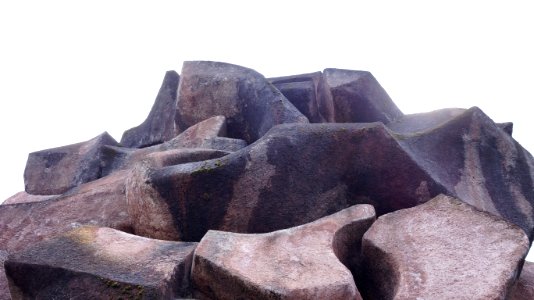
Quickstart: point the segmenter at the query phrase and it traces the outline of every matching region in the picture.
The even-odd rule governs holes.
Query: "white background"
[[[176,69],[179,73],[183,60],[212,60],[229,62],[253,68],[268,77],[316,71],[331,67],[371,71],[404,113],[422,112],[441,108],[478,106],[497,122],[514,121],[514,136],[527,149],[534,150],[534,138],[530,131],[533,125],[531,104],[534,99],[534,11],[529,1],[241,1],[10,1],[0,0],[0,116],[1,144],[0,201],[23,189],[22,176],[28,152],[84,141],[106,131],[119,141],[123,131],[142,122],[150,110],[166,70]]]

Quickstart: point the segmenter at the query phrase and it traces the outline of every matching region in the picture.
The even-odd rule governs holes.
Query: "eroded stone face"
[[[0,205],[14,204],[19,203],[38,202],[56,198],[60,195],[35,195],[29,194],[25,191],[21,191],[7,199],[2,203]]]
[[[380,217],[363,236],[362,252],[366,267],[365,271],[368,282],[364,289],[369,299],[504,299],[518,274],[520,266],[529,249],[529,239],[520,228],[502,219],[480,211],[469,205],[451,197],[441,195],[424,204],[413,208],[397,211]]]
[[[323,71],[324,81],[324,101],[333,103],[334,111],[334,121],[340,123],[348,123],[381,122],[386,124],[395,120],[403,116],[401,112],[371,73],[364,71],[356,71],[330,68]]]
[[[371,205],[356,205],[308,224],[284,230],[263,234],[241,234],[217,231],[209,231],[199,244],[195,252],[192,276],[196,290],[197,297],[216,299],[361,299],[350,270],[343,263],[357,268],[358,259],[353,256],[359,256],[361,238],[376,216]]]
[[[35,202],[0,205],[0,251],[5,251],[12,254],[27,248],[43,240],[56,236],[83,225],[93,225],[110,227],[125,231],[132,232],[131,222],[127,209],[124,184],[127,177],[125,172],[118,172],[112,175],[79,186],[66,194],[42,201]],[[4,294],[9,295],[6,284],[2,284],[4,269],[0,269],[0,295]]]
[[[170,140],[176,136],[178,132],[174,123],[176,111],[176,102],[177,90],[179,82],[179,75],[174,71],[168,71],[165,76],[161,87],[159,91],[154,104],[148,116],[144,122],[138,126],[125,131],[121,139],[121,145],[130,148],[140,148],[155,145]]]
[[[482,210],[504,218],[520,227],[531,237],[534,229],[534,157],[522,147],[478,108],[474,107],[467,110],[452,109],[408,116],[388,125],[393,130],[400,133],[398,140],[419,165],[437,182],[446,188],[448,193]]]
[[[129,207],[142,207],[139,212],[146,220],[134,222],[135,230],[148,236],[161,238],[157,230],[169,233],[166,238],[198,242],[209,229],[248,233],[268,232],[307,223],[355,204],[365,203],[374,205],[379,214],[417,205],[444,191],[413,160],[398,143],[393,135],[380,123],[368,124],[286,124],[275,127],[266,136],[247,148],[218,159],[166,167],[161,169],[139,168],[127,187]],[[165,227],[161,227],[160,220],[165,220]],[[154,220],[158,220],[157,226],[153,226]]]
[[[53,199],[37,202],[0,205],[0,250],[17,251],[25,248],[36,242],[65,232],[83,225],[94,225],[110,227],[126,231],[131,231],[131,224],[126,205],[125,188],[125,181],[127,177],[127,173],[123,171],[80,186],[63,195]]]
[[[192,126],[174,138],[164,143],[140,149],[133,149],[129,148],[108,146],[104,147],[103,169],[102,170],[103,175],[108,175],[115,171],[133,168],[135,164],[144,160],[148,160],[166,165],[177,164],[210,159],[220,157],[230,153],[223,151],[217,151],[217,149],[196,149],[202,148],[211,140],[218,137],[224,137],[226,134],[226,119],[222,116],[215,116]]]
[[[63,147],[34,152],[29,154],[28,159],[24,173],[25,191],[30,194],[39,195],[54,195],[61,194],[78,185],[95,180],[101,177],[102,167],[102,150],[103,146],[108,145],[117,146],[118,144],[109,134],[104,133],[88,141]]]
[[[10,253],[16,259],[9,266],[19,278],[12,290],[14,297],[36,293],[48,296],[99,298],[128,295],[134,297],[171,298],[186,296],[187,276],[177,275],[182,282],[169,290],[168,277],[172,263],[157,252],[174,244],[128,236],[109,229],[83,229],[58,237],[67,231],[87,225],[103,226],[163,240],[201,241],[195,266],[199,297],[234,298],[244,293],[255,298],[294,298],[349,299],[360,298],[351,275],[370,299],[476,299],[506,297],[528,243],[518,229],[507,222],[518,225],[532,238],[534,230],[534,158],[511,137],[512,123],[496,124],[478,108],[444,110],[404,116],[370,72],[332,69],[314,73],[266,79],[256,71],[231,64],[201,61],[184,63],[181,79],[175,71],[168,71],[151,112],[143,124],[124,132],[121,147],[106,133],[87,142],[30,153],[25,173],[26,191],[15,195],[0,206],[0,262]],[[353,212],[361,212],[366,203],[373,205],[378,215],[390,213],[379,220],[379,229],[371,229],[364,247],[367,269],[361,268],[360,239],[369,217],[352,223]],[[528,295],[528,265],[514,297]],[[9,294],[3,267],[0,271],[0,299]],[[188,274],[190,257],[171,271]],[[30,282],[20,274],[29,274],[40,279]],[[151,261],[145,273],[135,269]],[[507,221],[479,212],[469,205]],[[79,262],[71,260],[68,253],[74,253]],[[165,262],[155,270],[159,258]]]
[[[189,274],[195,243],[170,242],[143,238],[109,228],[95,227],[89,226],[79,228],[57,237],[40,243],[23,251],[10,255],[5,263],[5,268],[12,296],[16,298],[61,299],[70,299],[75,296],[90,299],[116,298],[115,297],[143,299],[173,299],[177,297],[190,295]]]
[[[242,139],[250,143],[255,141],[265,134],[269,129],[278,124],[289,123],[308,123],[307,118],[303,115],[271,84],[260,74],[253,70],[238,66],[219,62],[199,61],[184,62],[178,93],[176,123],[181,131],[201,121],[217,115],[223,115],[228,119],[227,126],[229,137]]]
[[[519,278],[512,288],[508,299],[513,300],[529,300],[534,299],[534,263],[527,261],[525,261]]]
[[[1,250],[0,251],[0,268],[1,266],[0,273],[0,300],[11,300],[11,297],[9,292],[8,283],[7,277],[6,277],[4,269],[4,261],[7,259],[8,255],[7,251]]]
[[[316,72],[314,73],[304,74],[273,78],[269,78],[269,80],[295,107],[308,118],[310,122],[314,123],[333,122],[333,103],[326,103],[322,89],[324,87],[323,80],[323,76],[321,72]]]

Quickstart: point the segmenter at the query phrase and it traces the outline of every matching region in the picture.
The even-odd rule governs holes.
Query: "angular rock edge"
[[[376,218],[373,207],[369,205],[357,205],[301,226],[263,234],[241,234],[217,231],[209,231],[203,238],[195,251],[192,272],[192,279],[194,283],[196,296],[202,299],[235,299],[239,298],[248,299],[361,299],[350,271],[347,267],[357,271],[360,264],[359,253],[362,236]]]
[[[487,213],[482,212],[463,202],[451,197],[440,195],[426,203],[413,208],[401,210],[381,216],[377,220],[365,234],[362,241],[362,254],[365,266],[366,282],[364,290],[368,299],[504,299],[518,276],[529,247],[528,237],[519,227]]]
[[[137,299],[172,299],[177,297],[190,295],[189,275],[193,253],[197,243],[172,242],[147,239],[108,228],[87,226],[79,228],[52,239],[41,242],[32,247],[18,253],[10,255],[4,263],[12,297],[16,299],[33,298],[49,299],[79,297],[90,299],[119,297]]]

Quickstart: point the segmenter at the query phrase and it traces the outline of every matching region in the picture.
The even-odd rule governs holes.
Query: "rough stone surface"
[[[382,122],[386,124],[403,116],[401,112],[371,73],[364,71],[355,71],[329,68],[323,71],[324,81],[324,96],[326,102],[332,102],[334,107],[335,122],[342,123],[365,122]]]
[[[3,250],[0,250],[0,300],[11,300],[11,299],[8,286],[8,282],[4,269],[4,262],[7,258],[8,256],[8,252]]]
[[[420,204],[445,191],[442,187],[436,184],[413,160],[399,144],[392,133],[381,123],[366,124],[286,124],[277,126],[256,143],[219,159],[173,166],[158,169],[142,166],[136,169],[128,180],[127,191],[128,206],[133,217],[136,232],[149,237],[193,241],[199,241],[209,229],[248,233],[262,233],[304,224],[356,204],[373,204],[379,214]]]
[[[45,241],[18,253],[10,255],[5,263],[5,268],[9,281],[11,294],[14,298],[27,299],[75,299],[173,299],[177,297],[190,295],[189,275],[195,243],[172,242],[148,239],[125,233],[114,229],[88,226],[79,228],[58,237]]]
[[[508,298],[510,300],[530,300],[534,299],[534,263],[527,261],[525,261],[519,278],[515,284]]]
[[[83,225],[94,225],[110,227],[125,231],[131,232],[132,228],[130,218],[127,212],[124,183],[126,176],[126,172],[118,172],[114,174],[80,186],[59,197],[39,202],[0,205],[0,251],[6,251],[10,253],[16,253],[38,242],[65,232]],[[0,269],[0,288],[2,285],[3,269]],[[10,293],[6,290],[0,290],[0,295]]]
[[[175,137],[177,133],[175,126],[174,120],[176,112],[176,102],[177,90],[179,82],[179,75],[174,71],[168,71],[165,76],[161,87],[157,96],[154,104],[146,120],[140,125],[124,132],[120,142],[122,146],[132,148],[140,148],[158,144],[171,139]]]
[[[201,121],[216,115],[224,115],[227,119],[228,137],[242,139],[250,143],[255,141],[265,134],[274,125],[285,123],[308,123],[307,118],[303,115],[271,84],[260,74],[253,70],[238,66],[219,62],[200,61],[184,62],[181,74],[181,81],[178,89],[177,112],[175,121],[181,131]]]
[[[35,195],[29,194],[23,191],[20,192],[10,197],[0,204],[1,205],[13,204],[18,203],[36,202],[43,201],[53,199],[59,196],[60,195]]]
[[[247,146],[246,141],[240,139],[236,139],[224,137],[215,137],[208,139],[204,140],[200,146],[200,148],[216,149],[217,150],[232,152],[238,151]]]
[[[443,110],[426,114],[419,114],[402,118],[398,122],[387,125],[393,130],[403,134],[396,137],[406,150],[423,169],[438,183],[447,189],[447,194],[454,196],[480,209],[502,217],[521,227],[532,238],[534,227],[534,158],[509,135],[501,129],[477,107],[466,110]]]
[[[497,123],[497,126],[510,135],[514,134],[513,133],[513,123],[511,122],[508,122],[504,123]]]
[[[209,140],[226,135],[226,119],[222,116],[215,116],[192,126],[174,138],[164,143],[140,149],[135,149],[120,147],[108,146],[104,148],[104,166],[102,171],[103,175],[107,175],[117,170],[122,170],[131,168],[137,163],[151,156],[165,156],[176,164],[181,163],[203,160],[220,157],[229,153],[227,152],[203,149],[189,150],[181,148],[201,148]],[[159,152],[166,152],[166,154],[156,154]],[[169,150],[179,150],[169,152]],[[174,159],[170,159],[171,155]]]
[[[346,266],[354,255],[358,255],[363,234],[375,220],[374,208],[369,205],[356,205],[308,224],[289,229],[262,234],[241,234],[217,231],[209,231],[202,240],[195,251],[192,276],[196,291],[202,298],[217,299],[361,299],[352,275]]]
[[[84,184],[57,198],[39,202],[10,204],[0,206],[0,250],[14,251],[22,249],[45,238],[59,234],[82,225],[94,225],[110,227],[126,231],[131,231],[130,219],[127,213],[125,197],[125,180],[127,176],[126,172],[117,172],[117,173],[89,183]]]
[[[323,86],[323,77],[321,72],[273,78],[269,78],[269,80],[295,107],[308,118],[310,122],[314,123],[333,122],[333,103],[325,103],[324,94],[321,89]]]
[[[359,289],[370,299],[504,299],[517,276],[523,260],[529,250],[529,240],[520,228],[495,216],[477,210],[471,206],[451,197],[441,195],[424,204],[413,208],[398,211],[380,217],[364,235],[362,243],[362,253],[365,263],[368,285]]]
[[[307,298],[303,295],[329,291],[315,298],[358,297],[344,280],[334,292],[338,271],[349,269],[364,297],[414,299],[410,293],[435,291],[426,287],[447,287],[448,291],[418,298],[439,299],[505,298],[520,270],[520,250],[528,246],[509,222],[520,227],[532,241],[534,237],[534,158],[512,138],[513,123],[496,124],[477,107],[469,109],[454,108],[404,116],[370,72],[330,69],[313,73],[266,79],[254,70],[225,63],[198,61],[184,63],[181,78],[174,70],[167,73],[153,107],[144,123],[124,133],[121,146],[105,133],[87,142],[30,153],[25,173],[26,190],[13,196],[0,206],[0,262],[8,255],[23,255],[32,246],[85,225],[108,227],[150,238],[198,243],[206,234],[213,246],[206,246],[203,251],[212,257],[225,246],[237,248],[236,255],[217,256],[216,273],[202,267],[200,298],[216,297],[211,287],[226,298],[241,288],[268,297]],[[314,235],[298,226],[309,223],[351,207],[372,204],[378,216],[408,208],[408,227],[392,226],[390,232],[380,232],[386,246],[396,245],[388,252],[366,250],[372,264],[362,269],[358,246],[340,254],[339,231],[334,235],[334,255],[312,255],[333,234]],[[74,278],[68,290],[81,286],[97,286],[74,293],[66,298],[87,298],[87,292],[102,291],[98,277],[75,269],[46,269],[44,278],[59,285]],[[10,298],[3,267],[0,271],[0,300]],[[337,262],[332,277],[314,264]],[[253,288],[257,282],[268,290],[273,282],[275,292],[266,296]],[[311,261],[300,266],[286,253],[296,253]],[[98,255],[88,257],[87,266],[96,266],[103,263]],[[438,204],[429,200],[440,194],[455,197],[459,202],[443,196]],[[331,222],[319,231],[328,231],[341,223]],[[517,284],[516,296],[530,295]],[[126,253],[115,261],[135,261]],[[431,242],[414,247],[415,243],[426,238]],[[57,265],[77,262],[64,262],[56,255]],[[255,260],[238,260],[248,254]],[[256,279],[255,283],[248,281],[243,274]],[[511,253],[505,251],[514,245],[518,248]],[[249,268],[261,263],[266,268]],[[45,261],[40,254],[31,258]],[[92,298],[109,298],[113,296],[100,295]],[[320,281],[334,284],[316,285]]]
[[[102,147],[106,145],[111,145],[115,146],[119,144],[107,133],[104,133],[88,141],[67,146],[34,152],[29,154],[28,159],[24,173],[25,191],[28,193],[38,195],[52,195],[61,194],[78,185],[100,178],[102,170]]]

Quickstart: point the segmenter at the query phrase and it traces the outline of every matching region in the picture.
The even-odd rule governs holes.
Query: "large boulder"
[[[22,249],[34,243],[44,239],[83,225],[94,225],[110,227],[126,231],[132,231],[131,223],[127,211],[125,193],[125,184],[127,173],[122,171],[80,186],[60,196],[45,201],[26,203],[6,204],[0,206],[0,250],[15,251]]]
[[[184,62],[181,74],[181,78],[178,90],[177,109],[175,121],[178,128],[182,131],[197,123],[213,116],[222,115],[227,118],[227,127],[229,137],[242,139],[250,143],[255,141],[265,134],[274,125],[285,123],[308,123],[307,118],[303,115],[271,84],[260,74],[253,70],[238,66],[219,62],[199,61]]]
[[[456,197],[482,210],[502,217],[519,226],[532,238],[534,227],[534,157],[496,124],[476,106],[467,110],[451,109],[422,114],[406,116],[387,126],[399,133],[398,140],[419,165],[438,183],[446,188],[448,194]]]
[[[9,281],[10,292],[13,299],[171,299],[190,295],[189,277],[193,253],[197,243],[170,242],[144,238],[107,228],[89,226],[79,228],[60,236],[42,242],[21,252],[10,255],[5,263],[5,268]]]
[[[125,181],[127,177],[126,172],[122,171],[80,186],[63,195],[43,201],[26,203],[20,203],[0,205],[0,251],[5,251],[9,253],[16,253],[31,246],[39,241],[56,236],[83,225],[93,225],[110,227],[125,231],[132,232],[131,220],[127,212],[125,193]],[[2,290],[2,286],[8,286],[1,284],[4,270],[0,268],[0,295],[9,293],[6,289]]]
[[[132,216],[136,233],[150,237],[191,241],[199,241],[209,229],[248,233],[268,232],[304,224],[356,204],[372,204],[380,214],[420,204],[445,191],[401,147],[393,134],[381,123],[366,124],[286,124],[277,126],[255,143],[239,151],[218,159],[160,168],[140,165],[132,172],[127,185],[128,209]]]
[[[530,300],[534,299],[534,262],[525,261],[519,278],[513,287],[511,291],[508,300]]]
[[[102,148],[107,145],[118,146],[118,144],[108,133],[104,133],[88,141],[71,145],[34,152],[29,154],[24,174],[25,191],[31,194],[42,195],[52,195],[61,194],[78,185],[92,181],[101,177],[102,169]]]
[[[380,217],[363,236],[362,249],[367,283],[360,289],[368,299],[504,299],[519,273],[521,265],[529,249],[529,239],[520,228],[500,218],[478,210],[462,201],[441,195],[424,204],[413,208],[397,211]]]
[[[158,144],[171,139],[176,136],[177,132],[174,121],[176,110],[176,99],[180,76],[174,71],[168,71],[165,76],[162,84],[152,108],[146,120],[140,125],[124,132],[120,142],[122,146],[132,148],[140,148]]]
[[[374,208],[369,205],[356,205],[308,224],[283,230],[262,234],[242,234],[218,231],[209,231],[200,242],[195,252],[192,273],[196,296],[202,299],[357,299],[362,299],[355,284],[354,279],[347,266],[358,261],[362,236],[375,220]]]
[[[323,71],[324,80],[323,97],[325,103],[333,103],[334,111],[334,121],[340,123],[369,122],[382,122],[386,124],[395,120],[403,116],[401,112],[371,73],[366,71],[358,71],[328,68]]]
[[[179,135],[168,141],[154,146],[139,149],[111,146],[104,147],[104,161],[102,174],[107,175],[118,170],[122,170],[131,168],[137,163],[151,157],[166,157],[169,162],[173,160],[175,164],[210,159],[220,157],[230,153],[225,151],[220,151],[212,149],[196,149],[202,148],[214,138],[223,137],[226,135],[226,119],[222,116],[216,116],[200,122],[190,127]]]

